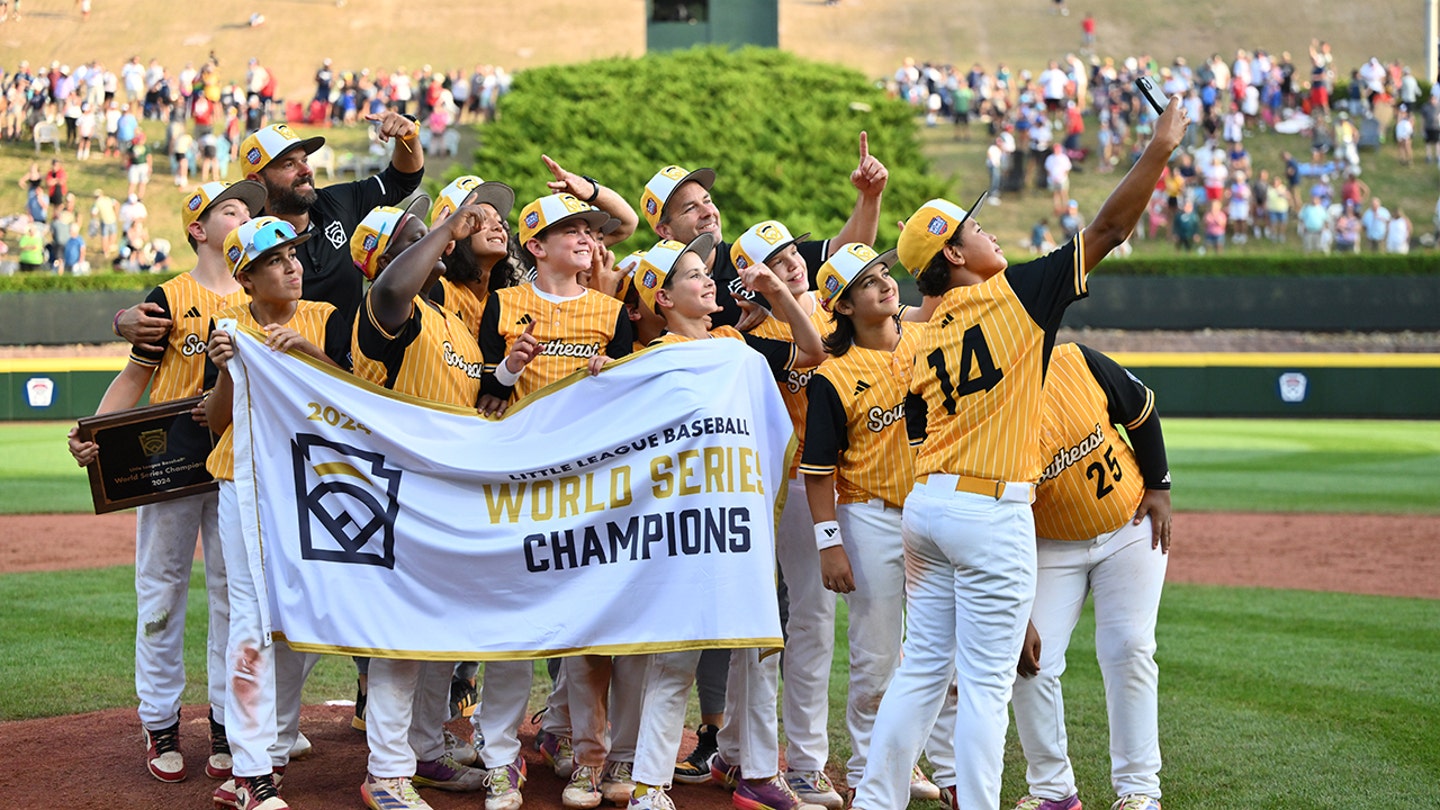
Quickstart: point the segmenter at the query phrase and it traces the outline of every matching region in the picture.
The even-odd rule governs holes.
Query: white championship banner
[[[245,329],[236,336],[234,420],[235,476],[240,511],[266,625],[298,650],[431,660],[503,660],[574,654],[631,654],[685,649],[782,646],[775,586],[774,527],[794,439],[791,425],[766,362],[739,341],[719,339],[662,347],[610,365],[598,377],[574,376],[513,407],[503,422],[481,419],[473,410],[425,406],[304,358],[271,351]]]

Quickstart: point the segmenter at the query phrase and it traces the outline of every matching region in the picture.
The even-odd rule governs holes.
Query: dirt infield
[[[1440,599],[1440,517],[1184,513],[1175,516],[1175,539],[1168,577],[1171,582],[1287,588]],[[182,749],[191,773],[189,781],[173,786],[154,781],[144,770],[142,743],[132,708],[0,724],[0,750],[7,751],[0,773],[0,794],[11,807],[58,807],[101,810],[119,806],[132,810],[210,807],[209,795],[217,783],[202,775],[208,731],[203,707],[187,707],[182,724]],[[126,513],[108,516],[38,515],[0,517],[0,535],[8,539],[0,553],[0,573],[119,565],[133,562],[134,515]],[[350,729],[348,706],[306,706],[302,714],[302,729],[315,745],[314,755],[291,766],[285,786],[285,796],[296,808],[320,810],[361,807],[357,789],[365,771],[366,750],[363,735]],[[535,729],[527,723],[522,732],[529,772],[525,806],[534,810],[559,810],[562,784],[528,746]],[[727,793],[713,786],[676,786],[675,799],[688,810],[717,810],[730,807]],[[55,779],[42,777],[54,768],[57,750],[82,756],[91,775],[104,775],[104,779]],[[481,807],[480,796],[423,791],[435,809]]]

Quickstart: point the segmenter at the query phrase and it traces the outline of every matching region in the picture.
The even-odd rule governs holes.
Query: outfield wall
[[[1440,418],[1440,354],[1308,353],[1112,353],[1113,357],[1157,392],[1157,406],[1164,415],[1226,417]],[[0,360],[0,420],[68,420],[93,413],[111,380],[124,365],[125,357],[106,358]]]

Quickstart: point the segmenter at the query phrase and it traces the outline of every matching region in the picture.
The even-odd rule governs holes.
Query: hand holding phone
[[[1154,110],[1157,115],[1162,114],[1166,108],[1168,100],[1164,97],[1152,78],[1148,76],[1141,76],[1134,81],[1137,88]]]

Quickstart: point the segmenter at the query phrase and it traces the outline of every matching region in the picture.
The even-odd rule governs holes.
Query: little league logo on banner
[[[420,406],[304,358],[271,352],[249,331],[236,333],[234,428],[237,498],[268,624],[296,649],[437,660],[516,659],[580,653],[621,654],[704,648],[780,647],[773,532],[792,445],[791,424],[765,361],[739,341],[712,340],[662,347],[608,367],[596,378],[579,374],[513,407],[503,422],[480,419],[472,410]]]

